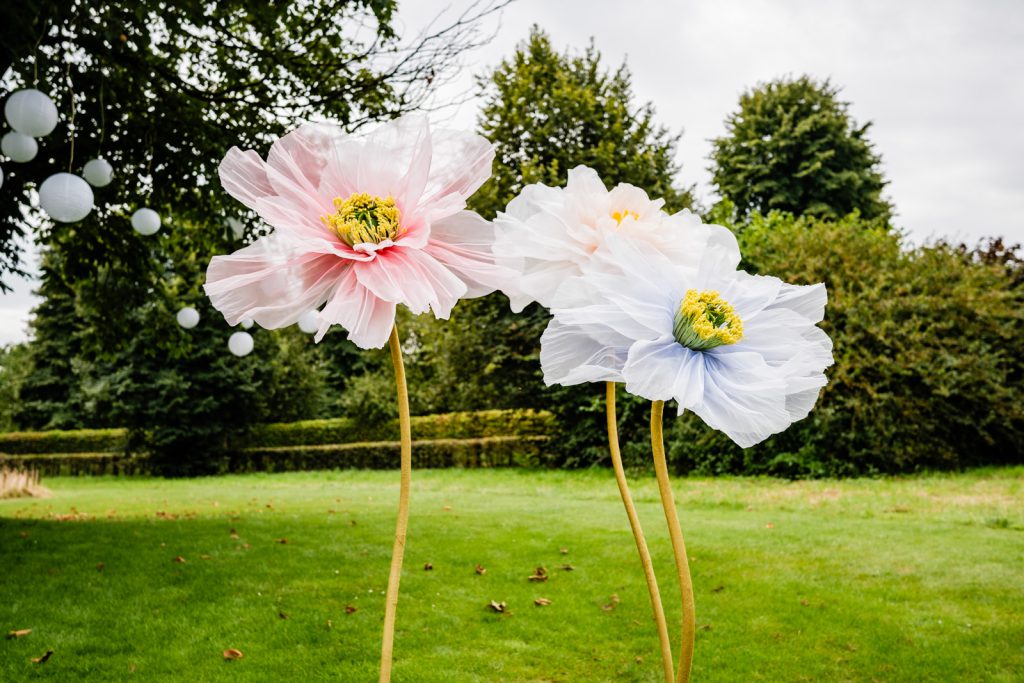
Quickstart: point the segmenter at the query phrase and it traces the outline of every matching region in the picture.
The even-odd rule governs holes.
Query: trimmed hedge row
[[[555,430],[555,418],[550,412],[528,409],[513,410],[489,410],[420,416],[413,417],[411,427],[414,438],[421,440],[446,439],[477,439],[498,436],[547,436]],[[260,448],[336,444],[353,444],[394,440],[399,432],[397,419],[376,425],[361,423],[348,417],[261,425],[256,427],[239,445],[245,448]]]
[[[58,430],[36,432],[16,432],[0,433],[0,454],[20,455],[25,454],[91,454],[124,451],[127,438],[126,429],[106,429]]]
[[[274,472],[330,469],[387,469],[399,467],[400,441],[382,441],[345,444],[253,448],[235,452],[222,464],[221,473],[232,473],[262,471]],[[415,468],[536,466],[544,464],[545,436],[495,436],[482,438],[421,440],[413,442],[413,464]],[[147,456],[128,456],[116,453],[33,454],[13,456],[0,456],[0,467],[37,469],[43,476],[122,475],[152,474]]]
[[[457,439],[479,439],[500,436],[547,436],[555,430],[555,418],[547,411],[523,410],[488,410],[412,417],[412,434],[418,440]],[[347,418],[338,418],[260,425],[236,445],[241,449],[366,443],[393,440],[398,434],[397,420],[378,425],[370,425]],[[124,452],[127,436],[125,429],[86,429],[82,430],[0,433],[0,455],[108,453]]]

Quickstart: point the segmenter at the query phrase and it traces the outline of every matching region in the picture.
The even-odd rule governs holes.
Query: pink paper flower
[[[509,273],[493,263],[494,226],[466,208],[466,199],[489,177],[494,153],[492,145],[479,135],[445,130],[431,130],[424,116],[408,115],[381,126],[364,136],[347,135],[334,125],[306,124],[273,143],[265,162],[255,151],[229,150],[219,169],[224,188],[274,228],[273,233],[230,255],[213,257],[207,272],[206,293],[231,326],[248,317],[267,329],[293,325],[307,310],[319,308],[317,342],[334,323],[348,329],[350,339],[362,348],[382,347],[387,341],[399,302],[418,314],[430,310],[439,318],[446,319],[459,298],[485,295],[506,283]]]

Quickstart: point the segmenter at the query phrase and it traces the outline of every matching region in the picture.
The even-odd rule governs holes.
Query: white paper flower
[[[597,381],[622,381],[629,392],[651,400],[678,400],[679,413],[691,409],[713,428],[723,431],[742,447],[752,446],[809,414],[825,381],[824,370],[833,363],[831,339],[815,324],[822,320],[827,296],[824,285],[792,286],[774,277],[754,276],[737,270],[724,250],[705,251],[698,266],[679,265],[645,241],[611,235],[594,254],[582,275],[563,285],[552,310],[554,318],[542,337],[541,359],[546,383],[573,384]]]
[[[734,236],[726,228],[702,224],[700,218],[686,210],[671,215],[663,210],[664,200],[651,200],[641,188],[622,183],[609,191],[594,170],[583,165],[569,171],[566,188],[554,188],[539,184],[528,185],[494,221],[496,236],[494,251],[497,263],[512,269],[521,275],[516,291],[507,291],[514,311],[519,311],[534,300],[550,308],[559,287],[569,278],[579,275],[596,250],[609,235],[626,235],[652,244],[679,264],[696,266],[696,260],[709,246],[724,249],[739,262],[739,250]]]

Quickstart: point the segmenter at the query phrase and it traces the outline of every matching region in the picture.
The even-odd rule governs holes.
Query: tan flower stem
[[[662,662],[664,670],[665,683],[674,683],[674,666],[668,627],[651,557],[627,482],[620,451],[617,427],[616,408],[616,383],[606,381],[606,411],[609,446],[616,480],[634,538],[643,568],[659,638]]]
[[[687,683],[690,679],[694,647],[695,631],[695,610],[692,584],[685,545],[669,477],[663,438],[663,423],[664,401],[653,401],[651,413],[651,436],[654,465],[663,509],[670,535],[678,576],[682,608],[681,646],[679,664],[676,679],[678,683]]]
[[[381,650],[380,683],[389,683],[391,678],[395,625],[400,581],[407,535],[412,464],[411,459],[411,426],[408,393],[401,347],[396,324],[390,334],[389,345],[396,381],[401,443],[399,505],[390,571],[386,595],[384,625]]]

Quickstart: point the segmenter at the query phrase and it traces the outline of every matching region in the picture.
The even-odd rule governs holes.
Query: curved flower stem
[[[672,544],[677,569],[682,605],[682,630],[679,666],[676,679],[678,683],[685,683],[690,680],[695,636],[695,611],[692,585],[686,550],[669,477],[663,438],[663,421],[664,401],[653,401],[651,413],[651,435],[654,464],[663,508]]]
[[[391,675],[395,625],[400,579],[405,547],[408,522],[412,463],[411,458],[411,429],[409,404],[403,359],[397,326],[395,324],[390,336],[389,345],[396,381],[401,443],[399,505],[391,564],[386,596],[384,626],[382,641],[380,673],[379,679],[380,683],[389,683]]]
[[[662,662],[666,683],[673,683],[674,666],[667,623],[651,557],[629,489],[620,452],[616,416],[616,383],[606,381],[606,411],[609,446],[616,480],[643,567],[659,637]]]

